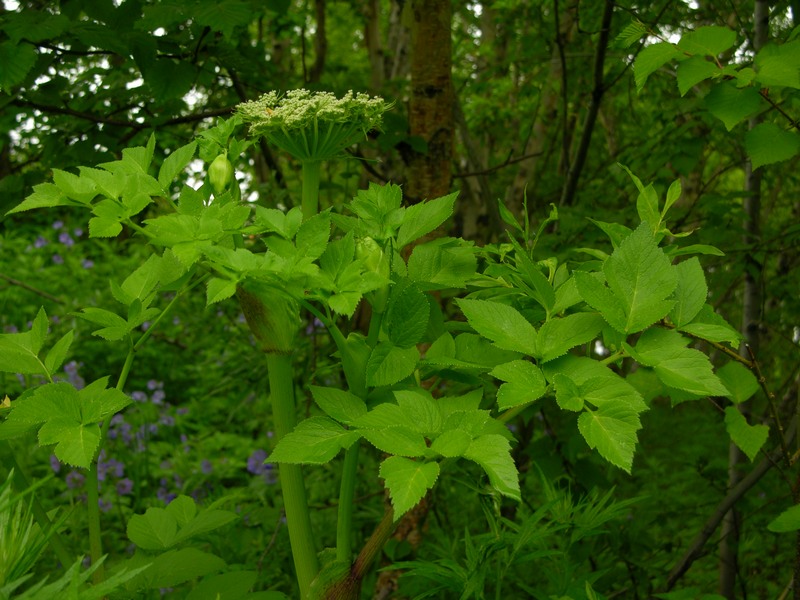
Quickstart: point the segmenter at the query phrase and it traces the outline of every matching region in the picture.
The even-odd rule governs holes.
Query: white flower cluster
[[[379,128],[383,113],[390,108],[381,97],[371,97],[367,94],[348,92],[340,99],[330,92],[312,92],[300,88],[280,95],[273,91],[266,94],[257,100],[238,105],[237,111],[243,121],[250,124],[250,134],[255,137],[265,137],[274,144],[303,160],[325,160],[341,153],[343,149],[356,141],[359,135],[365,135],[369,130]]]

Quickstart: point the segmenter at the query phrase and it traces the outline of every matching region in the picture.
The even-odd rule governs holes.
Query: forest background
[[[54,173],[118,158],[126,146],[145,146],[154,132],[161,151],[178,149],[242,103],[270,90],[365,91],[394,103],[379,132],[349,150],[352,158],[324,166],[320,205],[337,208],[370,182],[400,184],[409,204],[459,191],[455,214],[441,232],[483,245],[504,243],[515,222],[526,232],[557,213],[536,244],[537,259],[608,256],[616,223],[637,227],[637,189],[621,164],[662,195],[678,179],[683,192],[671,210],[671,232],[691,232],[708,279],[708,302],[743,334],[742,356],[758,369],[762,387],[742,410],[750,423],[770,426],[760,454],[745,456],[732,442],[723,397],[684,402],[664,400],[659,381],[641,379],[638,388],[649,404],[631,474],[614,469],[588,449],[570,417],[545,404],[511,422],[519,442],[512,453],[522,476],[536,481],[541,496],[524,499],[532,511],[549,506],[539,534],[538,574],[516,572],[518,597],[581,597],[593,585],[609,597],[643,598],[677,588],[671,599],[718,593],[727,598],[800,597],[800,537],[766,527],[798,500],[800,485],[793,443],[800,369],[800,298],[797,281],[800,241],[799,137],[800,44],[798,2],[499,0],[493,3],[356,0],[74,1],[2,3],[0,13],[0,215],[12,209]],[[144,439],[147,459],[123,444],[105,461],[109,483],[101,500],[121,523],[108,525],[106,546],[125,548],[123,523],[132,515],[184,492],[205,503],[232,493],[248,525],[236,540],[220,535],[209,543],[232,564],[257,565],[261,589],[290,589],[290,557],[273,473],[261,463],[272,447],[249,416],[262,402],[263,365],[231,341],[248,339],[236,308],[206,307],[199,297],[143,350],[127,391],[140,399],[117,424],[116,436]],[[110,242],[90,237],[81,216],[69,208],[0,216],[0,324],[6,334],[24,330],[43,304],[55,327],[81,327],[62,375],[73,383],[118,371],[126,356],[101,344],[74,312],[85,306],[109,304],[108,278],[125,277],[147,254],[127,233]],[[400,578],[394,569],[370,576],[375,597],[399,584],[398,598],[424,594],[424,576],[467,592],[482,598],[485,580],[497,579],[486,530],[492,503],[475,490],[477,508],[465,509],[466,500],[450,485],[400,528],[382,556],[383,566],[399,563],[421,578]],[[300,165],[261,140],[234,166],[248,203],[285,209],[299,203]],[[81,504],[83,474],[52,461],[32,440],[19,465],[36,479],[56,472],[51,503]],[[326,355],[313,320],[301,346],[307,382],[326,381]],[[707,26],[732,31],[732,43],[711,55],[679,41]],[[365,537],[383,492],[376,478],[363,487]],[[311,485],[312,504],[325,514],[334,486],[322,473]],[[0,393],[15,398],[28,383],[7,375]],[[196,159],[184,176],[202,182],[209,160]]]

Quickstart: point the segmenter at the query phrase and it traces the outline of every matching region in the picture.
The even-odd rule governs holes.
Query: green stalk
[[[307,220],[318,213],[318,205],[321,165],[321,161],[309,160],[302,161],[302,207],[303,221]]]
[[[311,528],[310,517],[301,467],[293,464],[279,464],[279,473],[290,540],[295,568],[302,598],[306,598],[311,585],[319,570],[314,537]],[[276,442],[294,429],[296,422],[293,370],[291,354],[267,354],[267,360]]]

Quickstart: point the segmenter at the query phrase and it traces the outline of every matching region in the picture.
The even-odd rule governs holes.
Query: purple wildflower
[[[264,462],[267,457],[267,452],[262,449],[257,449],[247,458],[247,471],[255,475],[262,474],[265,470]]]
[[[137,390],[137,391],[132,392],[130,395],[132,399],[136,402],[146,402],[148,398],[146,393]]]
[[[173,416],[168,414],[162,414],[159,419],[159,423],[167,427],[171,427],[175,425],[175,420]]]
[[[73,231],[74,236],[80,238],[83,234],[83,230],[79,228],[75,228]]]
[[[123,496],[127,495],[131,493],[133,489],[133,481],[128,478],[125,478],[118,481],[116,485],[116,491],[118,495]]]
[[[76,489],[83,486],[85,480],[85,476],[81,473],[77,471],[73,470],[67,474],[66,479],[66,484],[69,489]]]
[[[163,389],[163,383],[153,379],[152,379],[147,382],[147,388],[151,391],[159,389]]]
[[[112,503],[102,498],[98,498],[98,505],[101,511],[101,512],[106,513],[110,511],[112,507]]]
[[[59,233],[59,242],[65,246],[70,247],[74,245],[74,241],[70,235],[66,232]]]
[[[48,244],[48,240],[42,236],[38,236],[35,241],[34,243],[34,247],[37,248],[41,248],[47,245]]]
[[[62,256],[58,254],[53,254],[52,259],[53,263],[58,264],[63,264],[64,260]]]
[[[209,460],[205,459],[201,462],[201,472],[204,474],[209,474],[213,472],[213,466],[212,464]]]
[[[81,265],[83,269],[90,269],[94,267],[94,262],[90,259],[84,259],[81,261]]]
[[[156,405],[162,405],[165,397],[165,393],[163,389],[156,389],[153,393],[151,397],[151,402]]]
[[[56,473],[60,472],[61,468],[61,464],[57,457],[55,455],[51,455],[50,458],[50,466],[54,473]]]
[[[56,220],[52,225],[53,229],[54,229],[58,230],[63,228],[65,226],[64,225],[63,221],[59,220]]]

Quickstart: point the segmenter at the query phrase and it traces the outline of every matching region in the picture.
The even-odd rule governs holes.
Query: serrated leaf
[[[643,88],[645,83],[649,76],[668,62],[678,57],[682,56],[681,52],[672,44],[665,42],[659,42],[643,48],[634,61],[634,71],[637,90],[639,93]]]
[[[472,438],[469,434],[461,429],[453,429],[444,432],[434,440],[431,446],[431,450],[447,458],[453,458],[461,456],[466,452],[471,442]]]
[[[331,220],[330,213],[326,211],[313,216],[304,222],[297,231],[295,241],[298,251],[300,257],[305,257],[314,260],[318,258],[324,253],[327,246],[331,230]]]
[[[378,405],[367,413],[355,419],[352,423],[354,427],[378,430],[396,426],[400,426],[413,430],[414,424],[407,419],[405,414],[399,406],[391,403],[385,402]]]
[[[22,43],[18,44],[10,41],[0,42],[0,90],[10,96],[12,95],[12,88],[22,82],[33,67],[36,62],[38,55],[32,44]]]
[[[755,80],[767,87],[789,87],[800,90],[800,40],[796,39],[790,42],[781,45],[771,44],[765,45],[757,54],[754,62],[757,73]]]
[[[419,283],[423,289],[462,288],[466,286],[467,281],[475,276],[477,264],[474,249],[459,241],[446,238],[441,238],[433,241],[415,246],[408,261],[408,276],[411,280]]]
[[[207,281],[207,306],[229,298],[235,294],[237,287],[237,281],[213,277]]]
[[[345,429],[335,421],[327,417],[312,417],[303,421],[290,433],[284,436],[279,442],[269,458],[270,462],[293,464],[323,464],[328,462],[336,456],[342,448],[347,448],[360,437],[359,433]]]
[[[505,382],[497,391],[497,402],[499,410],[503,410],[531,402],[539,398],[545,393],[547,385],[541,370],[531,362],[522,360],[515,360],[495,367],[489,374]]]
[[[637,432],[641,427],[637,413],[622,403],[610,403],[600,407],[596,410],[582,413],[578,419],[579,430],[591,449],[597,449],[601,456],[614,465],[630,473],[637,439]]]
[[[381,463],[380,472],[380,477],[384,479],[390,495],[394,512],[393,518],[395,522],[404,514],[418,503],[437,480],[439,473],[439,464],[434,462],[419,462],[401,457],[394,456],[388,458]]]
[[[555,386],[556,398],[557,403],[562,409],[576,412],[583,410],[584,404],[581,392],[577,384],[571,378],[561,373],[554,375],[553,382]]]
[[[737,404],[744,402],[754,395],[760,388],[758,381],[752,371],[739,362],[732,361],[717,370],[716,374],[728,391],[727,397]]]
[[[562,317],[554,317],[542,325],[538,333],[537,340],[538,359],[542,362],[547,362],[561,356],[574,347],[588,342],[595,339],[606,323],[600,315],[592,313],[576,313]]]
[[[72,173],[53,168],[53,179],[56,186],[68,197],[82,204],[88,204],[97,194],[96,186],[93,180],[85,177],[80,177]]]
[[[85,469],[89,467],[100,442],[100,431],[96,424],[86,426],[69,419],[56,418],[46,421],[39,430],[38,437],[40,446],[54,445],[54,453],[60,462]]]
[[[386,333],[390,341],[397,346],[404,348],[413,346],[421,341],[427,329],[430,315],[430,305],[427,297],[414,283],[401,288],[394,287],[396,291],[392,294],[385,318]]]
[[[392,385],[404,379],[413,373],[419,359],[419,353],[416,347],[400,348],[388,342],[380,342],[373,350],[367,363],[367,385],[374,387]]]
[[[168,549],[173,545],[178,528],[177,519],[164,509],[157,507],[152,507],[147,509],[144,515],[133,514],[128,521],[126,532],[129,539],[141,549],[155,551]]]
[[[730,436],[732,441],[745,453],[752,462],[755,458],[767,439],[769,434],[769,428],[765,425],[760,424],[752,426],[748,424],[747,420],[735,406],[730,406],[725,408],[725,421],[726,429]]]
[[[582,271],[575,271],[574,276],[577,290],[583,300],[591,307],[599,311],[605,320],[617,331],[624,332],[627,325],[627,319],[626,310],[622,300],[615,295],[603,282],[602,273],[589,273]]]
[[[706,304],[694,318],[691,323],[685,325],[679,328],[681,330],[703,339],[716,342],[728,342],[732,345],[738,345],[741,338],[741,334],[729,324],[719,315],[715,313],[712,307]]]
[[[787,509],[774,519],[767,525],[767,529],[776,533],[782,533],[800,530],[800,503]]]
[[[682,192],[682,188],[680,179],[676,179],[669,187],[667,193],[664,207],[661,214],[662,219],[665,217],[668,211],[672,206],[680,197]]]
[[[633,333],[643,330],[665,316],[675,302],[666,298],[671,295],[677,284],[676,273],[665,254],[657,245],[649,227],[644,222],[629,237],[625,239],[604,264],[603,270],[610,290],[617,301],[621,305],[625,315],[624,327],[620,328],[619,317],[617,311],[607,314],[609,306],[592,306],[599,310],[610,324],[623,333]],[[587,282],[583,278],[577,280],[581,292],[581,284]]]
[[[73,339],[73,331],[70,330],[56,342],[48,352],[45,359],[44,363],[47,370],[51,374],[57,371],[63,363]]]
[[[725,396],[729,393],[714,373],[707,356],[697,350],[685,347],[689,341],[674,330],[655,328],[643,332],[636,345],[635,351],[626,344],[624,345],[641,365],[652,367],[660,379],[665,385],[702,396]]]
[[[153,563],[143,574],[145,586],[150,589],[173,587],[220,570],[226,567],[225,561],[214,554],[205,552],[193,547],[174,549],[158,555],[158,560]]]
[[[647,32],[646,28],[639,20],[634,20],[626,26],[614,40],[614,47],[626,48],[640,40]]]
[[[6,213],[12,214],[38,208],[42,208],[69,205],[70,203],[67,198],[59,188],[54,183],[43,183],[33,186],[33,193],[26,197],[24,201]]]
[[[421,389],[407,390],[395,391],[394,394],[401,412],[415,431],[423,434],[427,437],[433,437],[441,431],[443,418],[440,408],[429,393]]]
[[[695,257],[675,265],[675,269],[677,273],[677,286],[674,293],[675,305],[670,312],[670,317],[673,323],[678,327],[688,324],[694,319],[706,303],[708,290],[704,274],[698,259]]]
[[[729,49],[733,46],[736,40],[736,33],[729,28],[717,26],[703,26],[694,31],[684,34],[677,45],[680,50],[690,54],[700,54],[715,57]]]
[[[158,177],[158,181],[165,192],[169,191],[170,184],[174,181],[178,174],[182,172],[190,162],[194,156],[198,144],[194,141],[177,149],[168,155],[164,160],[159,170]]]
[[[468,459],[473,461],[480,465],[488,475],[491,485],[501,494],[516,500],[521,500],[518,471],[510,454],[510,447],[509,442],[505,437],[495,434],[486,434],[474,439],[463,456]]]
[[[514,308],[500,303],[486,300],[458,299],[458,305],[466,317],[471,327],[481,335],[490,340],[499,348],[506,350],[520,352],[534,357],[537,353],[537,333],[533,325],[529,322]]]
[[[746,133],[745,140],[745,146],[747,154],[751,161],[754,170],[761,166],[789,160],[800,152],[800,136],[793,132],[784,130],[772,123],[761,123]]]
[[[746,118],[754,114],[761,108],[763,100],[758,92],[751,87],[743,88],[738,88],[730,82],[720,82],[713,86],[704,99],[704,103],[713,116],[721,120],[729,131]]]
[[[92,217],[89,222],[89,234],[90,238],[109,238],[116,237],[122,230],[122,226],[118,220],[101,217]]]
[[[432,200],[410,206],[405,211],[397,236],[396,246],[398,250],[439,227],[452,214],[454,203],[458,195],[458,191],[448,195]]]
[[[362,399],[347,391],[336,388],[326,387],[308,386],[316,403],[328,416],[335,420],[348,425],[368,412],[366,405]]]
[[[144,304],[149,304],[148,297],[153,291],[158,283],[159,275],[159,264],[161,260],[157,255],[151,255],[148,259],[124,280],[120,287],[122,291],[130,300],[124,304],[130,304],[134,299],[138,299]]]
[[[358,429],[359,433],[371,444],[383,452],[399,456],[414,457],[421,457],[426,453],[427,447],[424,437],[418,432],[399,426],[395,426],[378,430],[370,429]]]
[[[677,69],[677,84],[682,97],[693,87],[699,83],[714,76],[719,71],[718,67],[704,56],[693,56],[686,60],[679,63]]]

